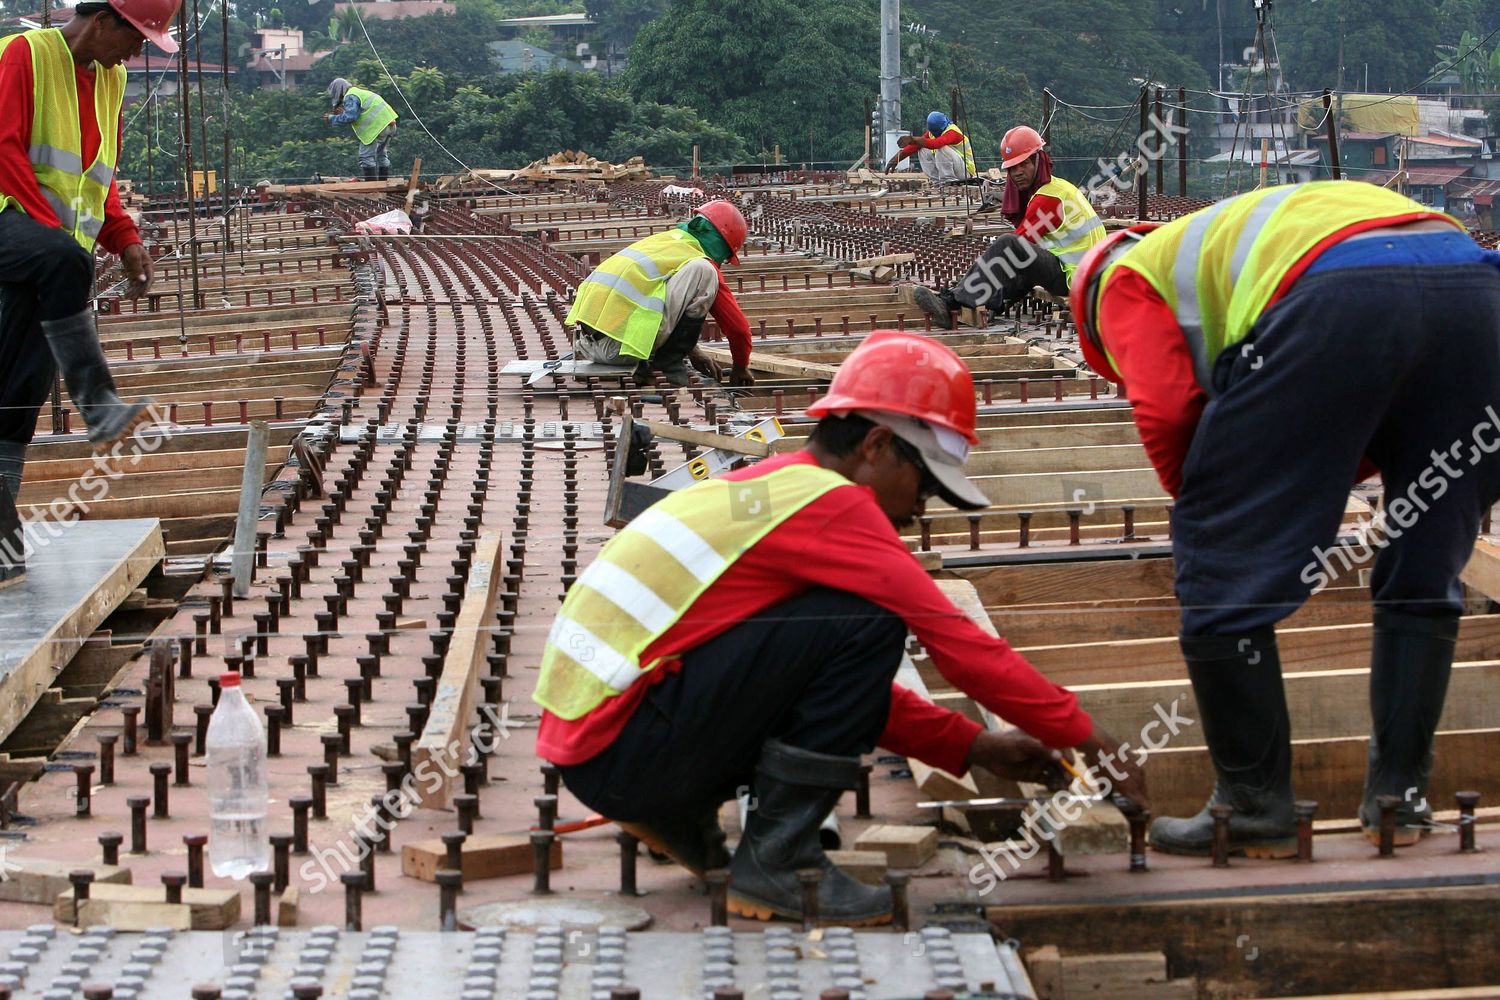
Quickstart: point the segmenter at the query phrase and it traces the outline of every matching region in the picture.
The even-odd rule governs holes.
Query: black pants
[[[32,439],[39,410],[48,397],[55,375],[54,362],[39,323],[78,314],[88,306],[93,276],[92,258],[67,232],[37,223],[15,208],[0,212],[0,440],[27,445]]]
[[[1022,299],[1036,287],[1041,286],[1054,295],[1064,296],[1068,295],[1068,282],[1061,263],[1053,254],[1014,234],[1008,234],[995,239],[965,275],[950,291],[954,300],[967,307],[984,307],[998,311],[1008,303]]]
[[[715,808],[750,786],[762,745],[773,737],[801,749],[850,757],[872,750],[888,719],[891,684],[901,659],[907,628],[898,616],[847,592],[815,588],[748,619],[683,656],[682,671],[653,686],[614,742],[594,759],[561,769],[569,790],[590,808],[616,820],[636,821]]]
[[[1299,607],[1316,587],[1372,565],[1371,588],[1377,606],[1418,615],[1445,616],[1461,611],[1459,575],[1470,555],[1484,511],[1500,499],[1500,272],[1484,264],[1338,270],[1305,277],[1257,322],[1245,342],[1221,353],[1211,374],[1215,390],[1193,437],[1173,518],[1178,598],[1184,635],[1234,635],[1275,623]],[[1381,469],[1388,528],[1371,535],[1386,540],[1350,550],[1334,544],[1357,467],[1367,454]]]

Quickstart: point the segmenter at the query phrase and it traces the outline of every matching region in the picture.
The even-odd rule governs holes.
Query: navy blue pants
[[[1273,624],[1296,610],[1313,591],[1360,568],[1372,568],[1371,587],[1376,606],[1418,615],[1454,615],[1462,610],[1459,576],[1470,555],[1484,511],[1500,500],[1500,272],[1483,265],[1372,267],[1330,271],[1305,277],[1255,325],[1245,342],[1221,353],[1212,372],[1214,389],[1185,461],[1182,490],[1173,515],[1174,547],[1183,636],[1232,635]],[[1371,542],[1349,549],[1334,544],[1350,490],[1363,455],[1378,464],[1384,489],[1385,527],[1367,532]]]

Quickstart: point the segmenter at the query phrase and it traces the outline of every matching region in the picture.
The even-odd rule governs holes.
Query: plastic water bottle
[[[219,700],[208,725],[206,748],[210,816],[209,859],[214,875],[242,880],[252,872],[266,870],[270,863],[267,821],[268,796],[265,736],[260,718],[245,699],[239,673],[221,673]]]

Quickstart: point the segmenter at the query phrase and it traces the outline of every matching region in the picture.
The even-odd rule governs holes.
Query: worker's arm
[[[351,124],[360,117],[361,109],[358,99],[355,95],[350,94],[344,98],[342,110],[328,119],[332,126]]]
[[[142,243],[136,223],[124,209],[119,198],[117,180],[112,177],[105,205],[105,221],[98,238],[98,244],[108,253],[122,255],[128,247]],[[124,123],[122,118],[118,125],[117,149],[123,149],[123,131]],[[149,256],[145,258],[149,269]],[[149,285],[149,274],[146,281]]]
[[[912,137],[911,142],[901,146],[888,162],[886,166],[886,172],[893,171],[898,163],[903,159],[917,154],[922,147],[920,138]]]
[[[1192,356],[1173,312],[1141,274],[1120,267],[1103,290],[1099,304],[1100,325],[1132,403],[1134,419],[1146,451],[1165,490],[1175,498],[1180,493],[1183,465],[1208,397],[1195,378]]]
[[[942,148],[949,146],[959,145],[966,139],[962,132],[956,129],[952,129],[936,137],[927,136],[913,137],[915,143],[922,147],[930,150]]]
[[[733,364],[730,384],[741,385],[753,384],[753,378],[748,371],[749,359],[752,348],[752,337],[750,323],[731,291],[721,270],[719,270],[717,294],[710,312],[729,343]]]
[[[19,36],[9,44],[0,58],[0,107],[5,110],[0,116],[0,190],[19,201],[25,213],[36,222],[53,227],[61,226],[60,220],[44,197],[29,158],[32,122],[34,113],[31,57],[28,40]]]
[[[1028,202],[1022,221],[1016,228],[1017,234],[1034,243],[1042,236],[1064,226],[1064,209],[1060,199],[1047,195],[1033,195]]]

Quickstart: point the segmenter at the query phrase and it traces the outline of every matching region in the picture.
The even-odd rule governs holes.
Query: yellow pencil
[[[1085,777],[1065,755],[1059,758],[1058,763],[1075,779],[1083,782],[1087,784]]]

